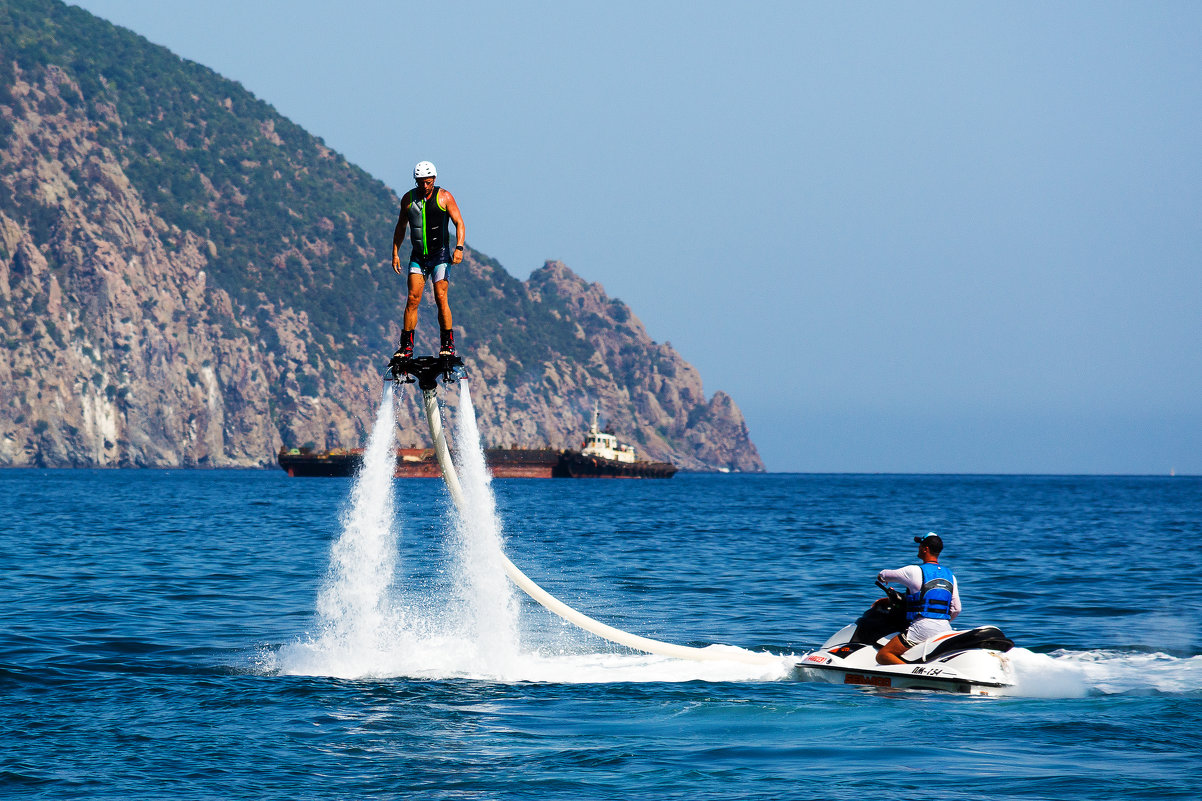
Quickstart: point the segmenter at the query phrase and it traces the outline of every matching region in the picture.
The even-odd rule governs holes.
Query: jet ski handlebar
[[[879,578],[874,582],[885,594],[890,601],[904,605],[905,601],[905,597],[903,593],[883,582]]]

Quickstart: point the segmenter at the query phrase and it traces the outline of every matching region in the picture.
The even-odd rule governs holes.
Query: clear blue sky
[[[701,370],[707,394],[721,388],[737,400],[770,471],[1115,473],[1202,473],[1202,3],[966,3],[441,3],[184,0],[83,0],[79,5],[232,78],[399,192],[410,186],[413,163],[432,159],[463,209],[471,243],[523,279],[547,259],[559,259],[631,306],[656,340],[667,341]],[[380,220],[383,241],[394,221]]]

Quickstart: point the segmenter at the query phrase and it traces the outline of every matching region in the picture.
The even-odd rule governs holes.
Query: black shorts
[[[433,252],[424,256],[420,253],[412,252],[410,256],[410,265],[417,264],[427,276],[437,265],[444,264],[450,264],[451,260],[451,252],[448,246],[444,246]]]

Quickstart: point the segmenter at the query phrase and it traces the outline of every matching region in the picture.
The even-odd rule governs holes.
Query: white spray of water
[[[1202,656],[1181,658],[1159,653],[1128,653],[1109,651],[1060,651],[1050,654],[1041,654],[1017,647],[1007,654],[1015,668],[1016,686],[1009,694],[1030,697],[1055,698],[1079,697],[1092,694],[1139,693],[1155,692],[1176,693],[1196,693],[1202,690]]]
[[[393,479],[395,467],[395,420],[392,384],[387,383],[360,470],[356,475],[349,503],[342,515],[340,537],[332,544],[328,573],[317,597],[318,635],[313,641],[292,648],[280,655],[299,667],[298,673],[312,671],[337,675],[361,675],[375,672],[395,645],[393,634],[400,626],[399,616],[392,603],[390,592],[397,561]]]
[[[513,589],[505,575],[501,557],[503,537],[468,382],[461,378],[456,436],[457,447],[455,460],[463,497],[463,508],[453,510],[458,565],[456,590],[465,604],[466,635],[479,649],[479,667],[498,676],[509,673],[519,652],[518,604]]]
[[[461,677],[505,681],[534,681],[576,683],[607,682],[760,681],[781,678],[789,672],[787,659],[771,665],[749,665],[734,661],[696,662],[641,654],[619,653],[568,627],[556,637],[545,631],[522,651],[517,598],[505,575],[501,557],[503,538],[468,385],[462,380],[456,435],[458,469],[464,502],[462,511],[450,511],[454,539],[452,600],[434,593],[413,597],[402,607],[394,580],[397,563],[394,496],[395,425],[392,392],[387,389],[342,524],[342,532],[331,549],[329,572],[318,596],[318,632],[307,640],[284,646],[273,658],[261,661],[261,669],[297,675],[320,675],[353,678],[411,677],[440,679]]]
[[[343,515],[341,536],[332,546],[329,575],[317,598],[318,614],[325,627],[338,636],[366,644],[378,641],[388,620],[387,591],[392,579],[396,561],[396,540],[393,483],[393,471],[395,467],[395,426],[392,391],[386,387],[361,468],[356,477],[349,506]]]

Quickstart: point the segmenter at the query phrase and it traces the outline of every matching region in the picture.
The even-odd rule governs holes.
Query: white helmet
[[[414,180],[429,177],[437,177],[436,169],[434,164],[428,161],[422,161],[417,164],[414,169]]]

